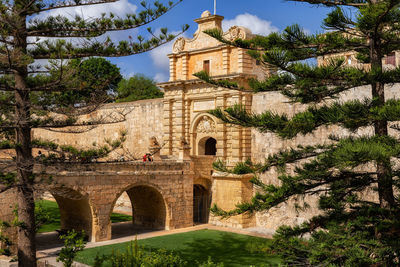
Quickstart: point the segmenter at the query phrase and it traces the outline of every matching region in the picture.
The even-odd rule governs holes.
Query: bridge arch
[[[93,217],[92,206],[90,202],[88,194],[66,187],[56,187],[49,189],[49,191],[56,201],[60,211],[61,229],[64,230],[70,230],[74,229],[78,231],[84,230],[89,239],[92,240],[92,231]]]
[[[110,216],[117,201],[122,194],[126,192],[131,202],[132,210],[132,223],[135,225],[147,228],[156,229],[169,229],[170,222],[169,221],[169,210],[167,201],[163,192],[158,186],[150,183],[136,183],[124,188],[115,196],[110,212]]]

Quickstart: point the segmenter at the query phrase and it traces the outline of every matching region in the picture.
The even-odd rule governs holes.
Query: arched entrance
[[[192,155],[196,155],[200,156],[209,155],[215,156],[217,153],[217,124],[214,118],[208,114],[202,113],[196,116],[193,120],[190,129],[191,140],[191,144],[193,144],[192,149]]]
[[[202,185],[196,184],[195,184],[193,188],[193,221],[195,224],[208,223],[209,207],[209,193]]]
[[[62,245],[63,241],[59,239],[60,234],[64,234],[71,230],[79,232],[83,230],[88,241],[93,241],[92,212],[92,208],[87,194],[83,194],[73,189],[64,187],[50,188],[49,190],[42,188],[37,191],[35,197],[35,210],[38,220],[36,238],[36,245],[39,250],[48,249],[53,247]]]
[[[58,188],[50,191],[57,203],[60,210],[61,229],[62,231],[76,229],[74,230],[78,231],[84,230],[89,239],[91,238],[92,230],[92,213],[88,197],[83,195],[75,190],[67,188]]]
[[[131,207],[132,222],[127,224],[125,223],[112,224],[112,234],[113,238],[155,230],[167,229],[167,211],[164,199],[161,193],[154,187],[146,185],[136,185],[121,193],[115,202],[114,207],[119,204],[121,209],[121,204],[126,207]]]
[[[198,155],[210,155],[215,156],[217,151],[217,150],[216,146],[217,142],[215,138],[208,136],[201,138],[198,144]]]
[[[163,197],[157,190],[149,186],[136,186],[126,191],[131,201],[132,206],[133,224],[156,229],[165,229],[166,223],[166,209]]]
[[[213,138],[211,137],[207,139],[205,143],[205,149],[204,147],[205,153],[205,155],[216,155],[216,145],[217,141]]]

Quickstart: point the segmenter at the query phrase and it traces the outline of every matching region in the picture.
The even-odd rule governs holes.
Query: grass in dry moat
[[[231,266],[277,266],[280,262],[279,258],[275,256],[262,253],[253,252],[252,247],[256,244],[264,244],[271,241],[267,239],[238,234],[212,230],[199,230],[190,232],[163,236],[145,239],[138,241],[139,246],[143,247],[147,250],[165,249],[169,251],[172,251],[180,256],[188,263],[187,266],[196,266],[200,263],[206,262],[209,256],[214,263],[224,263],[224,267]],[[123,243],[87,249],[79,253],[75,260],[93,266],[96,255],[111,255],[112,251],[119,251],[124,252],[130,243]]]

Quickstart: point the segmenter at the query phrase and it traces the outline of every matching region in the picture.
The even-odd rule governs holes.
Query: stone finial
[[[211,16],[211,12],[207,10],[205,11],[201,14],[201,18],[203,18]]]
[[[181,161],[190,160],[190,150],[191,148],[188,142],[187,141],[184,136],[181,136],[180,139],[179,157],[178,160]]]
[[[149,151],[151,155],[152,155],[154,160],[160,159],[160,153],[161,147],[155,136],[152,136],[149,140]]]

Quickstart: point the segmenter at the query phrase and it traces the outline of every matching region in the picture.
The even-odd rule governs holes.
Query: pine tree
[[[32,140],[31,133],[33,128],[55,129],[63,129],[68,126],[84,126],[88,124],[92,126],[111,121],[102,119],[83,122],[77,119],[79,115],[87,114],[104,102],[104,95],[98,95],[96,89],[90,96],[78,97],[75,103],[61,101],[67,91],[88,89],[84,87],[94,81],[82,84],[73,69],[65,67],[69,60],[93,56],[116,57],[132,55],[148,51],[175,38],[166,28],[162,28],[157,36],[149,27],[148,31],[152,36],[147,40],[141,36],[137,36],[137,40],[127,36],[126,40],[116,43],[108,37],[102,38],[107,32],[132,29],[143,26],[155,20],[178,4],[182,0],[173,1],[163,4],[157,1],[149,4],[144,1],[140,3],[142,11],[121,17],[111,13],[98,14],[98,17],[90,17],[76,16],[72,18],[67,14],[52,16],[48,14],[43,16],[44,12],[66,8],[112,3],[117,0],[68,0],[54,1],[32,0],[1,0],[0,5],[0,124],[0,149],[11,149],[15,151],[14,161],[15,172],[5,168],[0,174],[0,192],[11,189],[17,191],[18,217],[18,260],[20,266],[36,266],[34,207],[34,194],[36,183],[41,180],[33,173],[34,166],[46,162],[66,160],[86,160],[103,156],[121,144],[124,138],[124,132],[121,138],[98,149],[80,150],[68,146],[60,147],[53,143],[40,140]],[[33,158],[32,152],[33,147],[46,149],[55,152]],[[39,59],[49,60],[48,67],[43,68],[34,63]],[[184,25],[183,32],[188,27]]]
[[[220,171],[239,173],[255,173],[253,182],[259,190],[250,203],[240,203],[235,210],[226,211],[214,206],[211,210],[217,215],[226,216],[267,210],[282,203],[295,196],[317,195],[321,214],[296,227],[282,227],[278,230],[271,248],[280,255],[285,263],[302,265],[391,266],[399,264],[400,258],[400,210],[398,195],[400,170],[396,163],[400,157],[400,141],[397,134],[390,135],[388,129],[400,130],[400,99],[385,99],[385,88],[400,81],[400,68],[384,68],[383,63],[386,56],[400,50],[400,0],[290,0],[294,2],[301,2],[333,8],[323,22],[324,34],[307,34],[297,25],[288,27],[281,33],[273,33],[267,36],[257,36],[250,40],[237,40],[233,42],[224,39],[218,29],[206,32],[224,43],[248,49],[250,55],[277,72],[261,81],[250,79],[249,84],[254,92],[279,91],[291,101],[308,105],[308,109],[291,116],[267,111],[261,114],[254,114],[237,105],[224,110],[219,109],[209,112],[226,123],[255,128],[261,132],[273,132],[284,140],[314,132],[319,127],[337,125],[351,132],[346,136],[331,135],[330,140],[319,145],[288,148],[268,157],[263,163],[242,162],[234,168],[228,168],[221,160],[213,165]],[[360,85],[371,94],[370,98],[345,101],[340,99],[340,94]],[[279,175],[280,185],[265,184],[258,175],[277,166],[283,172]],[[196,76],[212,84],[237,90],[247,90],[234,82],[214,80],[203,72]],[[338,54],[352,51],[360,64],[352,65]],[[375,202],[362,196],[371,187],[380,200]],[[354,133],[365,126],[370,128],[372,133],[361,136]],[[324,64],[313,64],[310,60],[325,56]],[[294,174],[284,170],[287,164],[295,164]],[[307,233],[311,233],[311,238],[307,240],[300,238]]]

